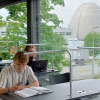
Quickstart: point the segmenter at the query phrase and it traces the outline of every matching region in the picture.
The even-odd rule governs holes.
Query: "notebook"
[[[26,88],[22,90],[14,92],[16,94],[20,96],[25,98],[28,97],[32,96],[39,95],[47,93],[49,93],[54,92],[52,90],[42,87],[29,87],[31,88]],[[1,99],[0,98],[0,100],[1,100]]]
[[[39,60],[37,61],[32,61],[32,70],[35,72],[42,72],[46,70],[47,68],[47,66],[48,60]]]

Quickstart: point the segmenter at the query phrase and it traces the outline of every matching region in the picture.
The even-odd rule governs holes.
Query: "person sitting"
[[[13,92],[21,90],[25,88],[30,88],[28,87],[34,86],[38,87],[39,85],[39,83],[36,76],[35,76],[33,71],[32,71],[31,67],[28,66],[27,63],[29,61],[29,57],[28,55],[24,55],[25,52],[24,51],[20,51],[16,53],[14,57],[13,63],[10,64],[10,66],[6,67],[3,69],[2,70],[0,74],[0,94],[2,93],[6,93]],[[30,83],[29,85],[26,85],[28,79]],[[24,84],[21,85],[17,85],[21,82]]]
[[[36,52],[36,49],[34,45],[29,45],[25,47],[24,50],[26,52]],[[27,65],[31,66],[33,60],[34,62],[36,59],[36,54],[30,54],[29,57],[29,63],[28,61]]]

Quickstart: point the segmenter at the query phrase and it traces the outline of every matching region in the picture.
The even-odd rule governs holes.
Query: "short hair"
[[[29,60],[29,56],[28,55],[24,55],[25,51],[20,51],[16,53],[14,57],[15,59],[16,60],[21,63],[27,63]]]

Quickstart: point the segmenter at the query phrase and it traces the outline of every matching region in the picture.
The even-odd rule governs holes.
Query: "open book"
[[[26,88],[22,90],[14,92],[16,94],[20,96],[25,98],[28,97],[37,95],[47,93],[54,92],[52,90],[42,87],[29,87],[31,88]]]

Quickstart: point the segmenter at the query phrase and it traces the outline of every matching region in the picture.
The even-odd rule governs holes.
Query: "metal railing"
[[[17,42],[13,41],[0,41],[1,42],[14,42],[16,47],[15,50],[15,54],[17,51]],[[0,46],[1,47],[13,47],[15,46],[10,46],[4,45],[6,46]]]
[[[100,49],[100,47],[76,47],[79,49],[94,49],[92,50],[96,49]],[[92,71],[92,78],[94,78],[94,58],[93,56],[93,60]]]
[[[36,52],[32,52],[24,53],[25,55],[34,54],[46,53],[53,52],[66,51],[67,51],[70,56],[70,98],[72,98],[72,73],[71,60],[71,55],[69,51],[65,49],[60,49],[62,50],[52,50],[44,51]]]
[[[54,49],[53,48],[51,44],[30,44],[26,44],[26,46],[32,45],[36,46],[37,45],[37,46],[40,45],[38,46],[45,45],[50,45],[52,47],[52,51]],[[52,53],[52,71],[53,69],[53,52]]]

